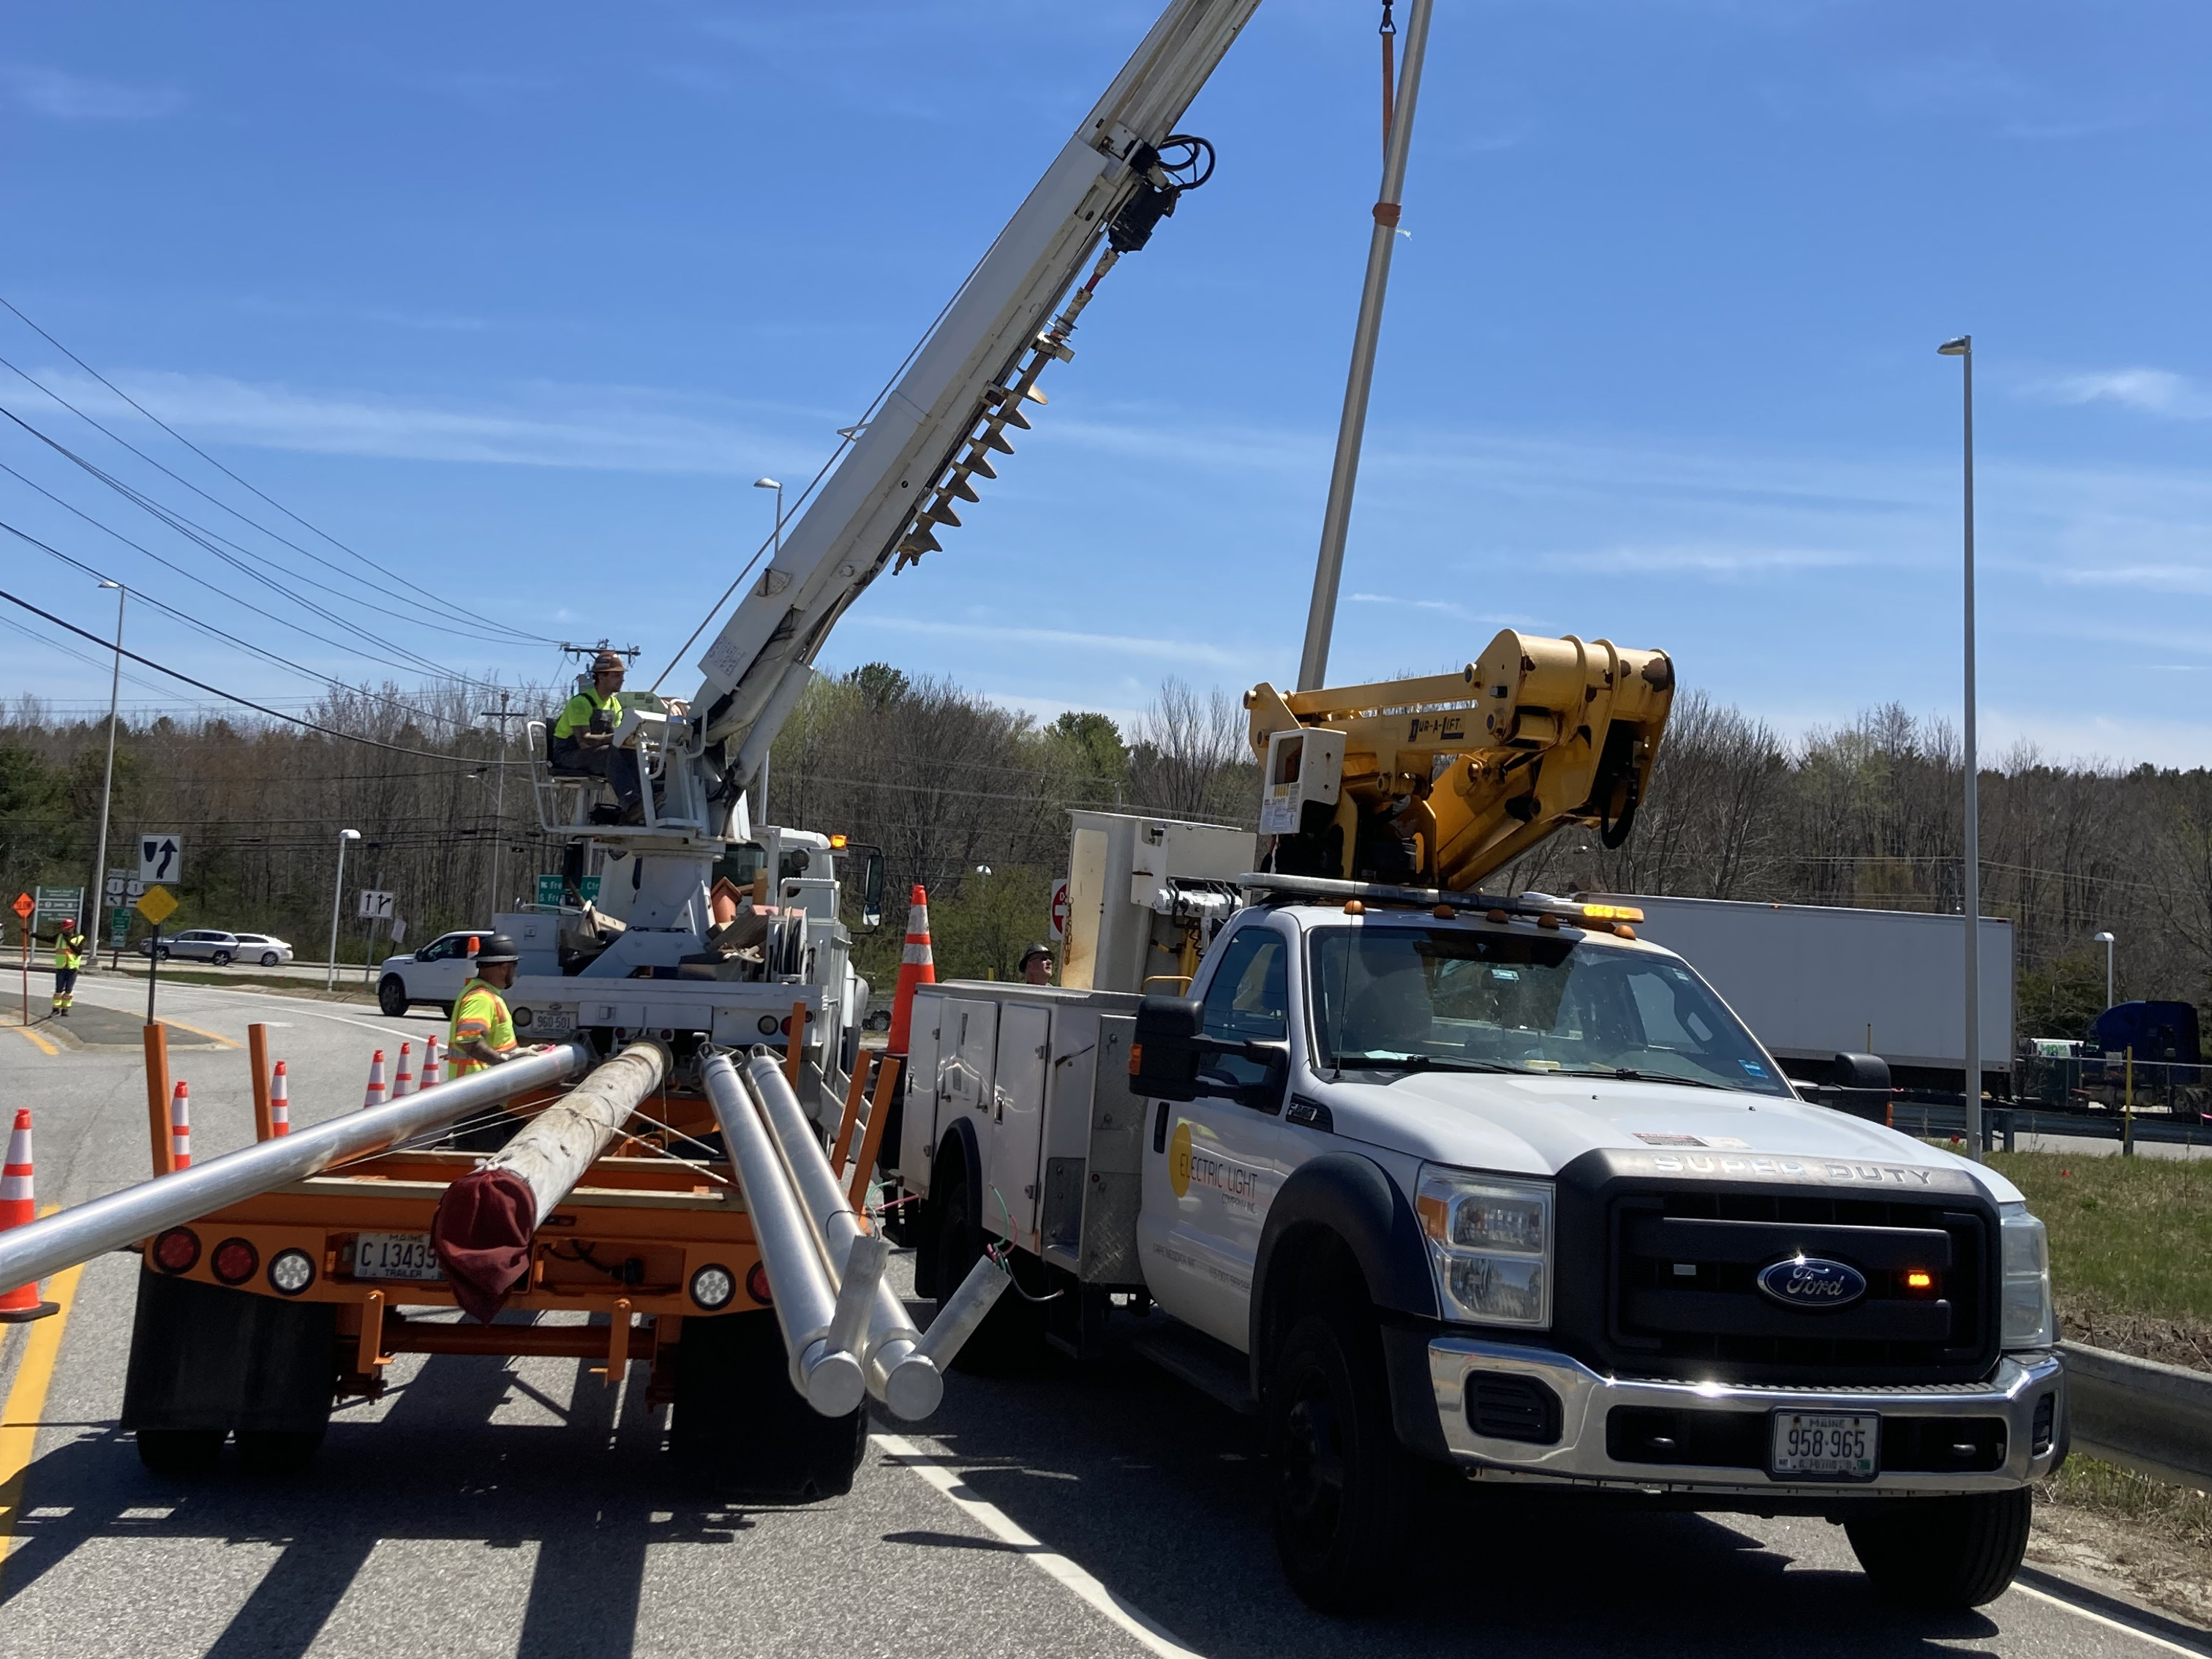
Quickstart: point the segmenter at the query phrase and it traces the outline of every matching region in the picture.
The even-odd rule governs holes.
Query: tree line
[[[769,817],[883,849],[889,878],[887,915],[856,951],[864,972],[887,987],[896,972],[909,889],[926,888],[940,976],[1011,977],[1024,949],[1044,935],[1049,890],[1066,870],[1070,808],[1115,809],[1254,826],[1258,785],[1238,697],[1170,678],[1128,730],[1103,714],[1073,711],[1044,723],[944,680],[873,663],[815,680],[772,747]],[[118,741],[109,866],[131,871],[136,834],[158,829],[185,836],[184,907],[169,924],[275,932],[319,957],[329,930],[338,830],[362,831],[349,855],[340,956],[386,948],[353,917],[355,888],[394,890],[411,938],[487,921],[489,910],[529,902],[538,874],[560,868],[560,847],[539,833],[519,729],[507,750],[477,715],[484,696],[457,684],[335,695],[312,713],[315,723],[391,745],[374,748],[267,721],[167,717],[125,726]],[[1691,691],[1680,696],[1636,833],[1616,852],[1574,830],[1554,837],[1493,881],[1502,890],[1596,890],[1958,912],[1963,772],[1954,730],[1891,704],[1792,740],[1755,717]],[[1981,779],[1983,910],[2015,921],[2021,1033],[2079,1036],[2104,1001],[2102,930],[2116,933],[2118,995],[2212,1001],[2212,772],[2057,763],[2023,746],[1984,766]],[[106,721],[62,721],[23,696],[0,718],[0,884],[13,890],[88,881],[106,750]],[[526,686],[513,706],[552,711],[558,691]]]

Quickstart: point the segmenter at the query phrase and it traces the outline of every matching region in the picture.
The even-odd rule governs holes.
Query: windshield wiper
[[[1601,1066],[1591,1067],[1562,1068],[1561,1075],[1600,1076],[1627,1080],[1656,1081],[1732,1092],[1748,1092],[1714,1080],[1665,1073],[1640,1071],[1633,1068]]]
[[[1524,1068],[1499,1062],[1425,1054],[1394,1057],[1369,1054],[1341,1056],[1334,1063],[1338,1070],[1389,1069],[1408,1071],[1444,1070],[1494,1073],[1519,1073]]]

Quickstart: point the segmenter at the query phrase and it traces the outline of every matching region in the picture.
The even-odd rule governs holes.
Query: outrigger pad
[[[437,1207],[431,1228],[432,1245],[463,1310],[483,1323],[490,1323],[528,1273],[537,1201],[528,1184],[519,1176],[505,1169],[483,1168],[471,1172],[449,1184]]]

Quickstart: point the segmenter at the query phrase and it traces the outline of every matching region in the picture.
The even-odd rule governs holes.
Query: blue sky
[[[1796,732],[1885,700],[1956,716],[1959,369],[1933,347],[1967,329],[1977,338],[1984,726],[1990,750],[2025,739],[2055,755],[2205,763],[2212,586],[2212,345],[2204,298],[2207,19],[2185,5],[1692,0],[1538,4],[1438,0],[1331,672],[1342,681],[1465,661],[1502,624],[1669,648],[1688,682]],[[756,476],[810,477],[1142,34],[1148,4],[792,5],[86,6],[14,10],[0,63],[0,293],[229,468],[384,568],[525,635],[635,641],[655,675],[769,526]],[[1379,158],[1375,6],[1364,0],[1269,0],[1183,124],[1218,146],[1216,178],[1107,281],[1028,438],[939,555],[872,589],[831,641],[826,665],[884,658],[1033,709],[1141,710],[1165,673],[1231,688],[1294,675]],[[381,675],[362,637],[474,673],[550,679],[559,659],[540,646],[433,631],[405,589],[313,593],[257,601],[334,644],[239,609],[234,573],[15,427],[0,462],[212,585],[200,587],[2,473],[0,519],[319,672]],[[3,405],[129,483],[290,566],[294,556],[131,457],[3,368]],[[141,611],[134,646],[224,686],[295,706],[313,684]],[[8,632],[0,690],[105,702],[105,669]],[[15,542],[0,549],[10,589],[97,631],[113,614],[87,579]],[[0,355],[103,419],[119,406],[14,318],[0,313]],[[125,410],[116,429],[195,484],[348,565]]]

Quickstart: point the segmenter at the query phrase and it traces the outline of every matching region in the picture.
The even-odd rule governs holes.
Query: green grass
[[[2100,1316],[2136,1316],[2212,1328],[2212,1161],[2038,1153],[1992,1154],[1989,1164],[2017,1183],[2049,1230],[2054,1291],[2062,1309],[2090,1310]]]

